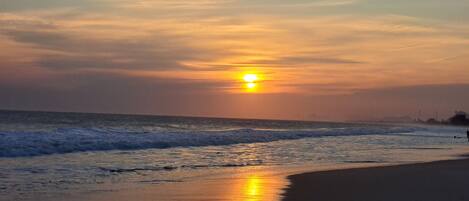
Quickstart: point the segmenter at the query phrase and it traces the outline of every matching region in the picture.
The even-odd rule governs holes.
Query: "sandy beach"
[[[469,0],[138,0],[0,0],[0,201],[316,201],[469,201],[469,154],[469,118]]]
[[[438,165],[417,165],[382,168],[371,167],[421,163],[459,159],[462,154],[469,153],[464,128],[458,127],[340,123],[302,122],[285,122],[258,120],[243,120],[179,117],[55,113],[31,112],[0,112],[0,119],[11,122],[0,127],[0,200],[43,201],[106,201],[110,200],[121,201],[135,200],[144,201],[191,201],[222,200],[239,201],[256,200],[269,201],[282,200],[285,193],[287,200],[313,200],[317,197],[326,200],[340,200],[338,195],[349,200],[354,196],[369,196],[358,200],[379,200],[383,197],[395,200],[418,198],[428,200],[423,194],[438,200],[466,200],[464,193],[466,164],[455,166],[452,161]],[[290,183],[294,184],[290,190],[284,191]],[[426,192],[439,193],[439,197]],[[254,124],[260,129],[252,129]],[[319,172],[302,175],[308,172]]]
[[[339,170],[316,172],[293,175],[288,177],[291,183],[284,193],[284,201],[306,201],[317,200],[340,201],[421,201],[444,201],[469,200],[469,159],[441,161],[426,163],[380,167],[362,168]]]

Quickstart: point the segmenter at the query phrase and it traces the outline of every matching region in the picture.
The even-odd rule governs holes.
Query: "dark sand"
[[[292,184],[285,190],[285,201],[391,201],[452,201],[469,200],[469,159],[442,161],[418,164],[365,168],[317,172],[294,175],[288,177]]]

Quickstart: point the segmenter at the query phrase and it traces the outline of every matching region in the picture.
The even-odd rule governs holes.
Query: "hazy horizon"
[[[52,101],[52,105],[44,107],[37,107],[36,104],[45,104],[50,103],[49,100],[35,97],[37,101],[31,102],[32,106],[20,107],[0,108],[0,110],[34,111],[45,112],[67,112],[88,113],[150,115],[200,117],[229,118],[254,119],[283,120],[341,121],[380,121],[389,118],[401,117],[420,118],[424,120],[431,118],[436,118],[439,120],[445,120],[454,114],[455,111],[469,111],[466,104],[469,94],[463,92],[469,89],[469,85],[451,85],[447,86],[410,87],[395,89],[386,89],[389,91],[365,91],[355,94],[343,96],[334,96],[304,97],[292,95],[285,97],[285,94],[272,94],[251,96],[250,102],[240,104],[241,110],[236,112],[239,108],[234,108],[231,112],[220,115],[220,111],[226,111],[209,104],[217,101],[216,98],[223,99],[227,97],[213,97],[212,102],[201,103],[200,101],[187,100],[207,109],[200,113],[195,112],[189,108],[167,108],[166,112],[147,112],[147,108],[135,107],[128,110],[117,109],[112,107],[103,108],[101,103],[87,102],[86,107],[78,103],[83,99],[73,100],[68,99],[63,106],[59,106]],[[271,115],[279,110],[272,111],[269,105],[255,110],[264,112],[257,115],[245,116],[240,114],[253,107],[257,107],[256,103],[269,104],[277,104],[277,102],[265,102],[262,100],[272,100],[279,101],[281,96],[289,100],[282,100],[301,104],[296,104],[285,106],[283,111],[289,114],[284,117],[278,117]],[[19,100],[24,100],[24,105],[28,105],[30,98],[23,97]],[[173,103],[172,100],[165,100],[163,107]],[[447,99],[447,93],[452,93],[456,94],[453,98]],[[386,105],[392,105],[390,108],[380,107],[380,103]],[[312,105],[304,105],[304,100],[310,101]],[[308,113],[308,111],[324,112],[319,115],[315,113]],[[354,105],[353,110],[345,108],[351,105]],[[238,100],[234,99],[230,101],[234,105]],[[332,112],[331,116],[326,116],[328,112]],[[297,112],[305,109],[306,112]],[[182,103],[178,105],[190,105]],[[121,105],[126,103],[119,102]],[[19,102],[15,99],[15,103]],[[395,104],[399,102],[402,104]],[[414,107],[418,105],[421,107]]]
[[[306,0],[281,1],[275,0],[204,0],[196,1],[178,0],[174,1],[154,0],[49,0],[45,1],[25,0],[10,1],[0,0],[0,48],[7,51],[0,51],[0,109],[167,115],[184,116],[331,121],[377,120],[387,117],[405,116],[427,118],[437,116],[441,119],[451,116],[455,110],[469,111],[469,37],[469,5],[463,1],[416,0],[411,2],[400,0]],[[242,78],[248,74],[257,75],[256,81],[248,82]]]

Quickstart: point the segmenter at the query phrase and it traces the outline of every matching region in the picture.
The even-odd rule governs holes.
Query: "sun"
[[[243,80],[244,78],[245,82],[249,83],[253,83],[257,81],[258,80],[258,76],[255,74],[246,74],[245,76],[244,74]]]
[[[259,78],[258,75],[254,74],[245,74],[243,77],[243,79],[245,83],[245,87],[248,92],[252,92],[256,91],[256,89],[258,85]]]
[[[256,83],[247,83],[246,86],[248,89],[255,89],[257,85]]]

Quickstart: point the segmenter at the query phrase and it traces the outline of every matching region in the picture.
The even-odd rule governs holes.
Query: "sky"
[[[415,118],[448,117],[456,110],[469,110],[469,0],[235,0],[6,0],[0,0],[0,109],[7,109],[146,114],[309,120],[328,121],[377,120],[387,117],[409,116]],[[242,77],[247,74],[255,74],[259,78],[250,90]]]

